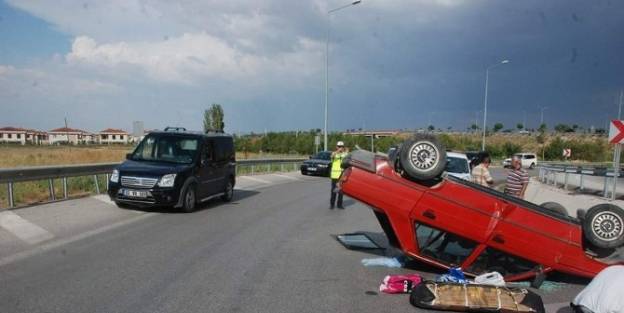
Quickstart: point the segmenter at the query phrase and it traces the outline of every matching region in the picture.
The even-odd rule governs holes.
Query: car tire
[[[529,167],[529,169],[534,169],[535,167],[535,163],[531,163]]]
[[[221,197],[222,201],[226,202],[230,202],[233,198],[234,192],[234,186],[233,179],[230,178],[226,184],[225,191],[224,189],[224,193]]]
[[[588,242],[599,248],[615,248],[624,244],[624,211],[617,206],[605,203],[594,206],[588,210],[583,221],[583,233]]]
[[[554,212],[563,216],[569,216],[567,211],[564,206],[556,202],[545,202],[541,204],[540,205],[540,206]]]
[[[195,185],[191,184],[185,190],[182,195],[182,208],[185,213],[190,213],[194,211],[195,211],[197,202],[196,195],[196,190]]]
[[[443,172],[446,166],[446,152],[442,144],[438,141],[436,137],[429,135],[418,135],[413,138],[405,141],[401,146],[401,150],[399,153],[399,163],[403,172],[407,177],[417,181],[429,181],[438,178]]]

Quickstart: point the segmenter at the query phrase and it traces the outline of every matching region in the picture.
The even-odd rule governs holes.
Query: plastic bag
[[[453,267],[449,268],[448,273],[441,275],[436,278],[436,281],[441,282],[462,283],[468,283],[468,281],[465,277],[463,271],[458,267]]]
[[[506,283],[502,275],[498,272],[489,272],[491,273],[486,273],[475,277],[474,282],[474,283],[479,284],[491,285],[498,286],[505,286]]]

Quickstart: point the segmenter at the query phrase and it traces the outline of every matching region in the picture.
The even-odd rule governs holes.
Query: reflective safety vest
[[[340,176],[342,172],[341,164],[343,159],[349,154],[345,152],[342,153],[336,153],[333,157],[332,155],[331,171],[330,178],[333,179],[339,179]]]

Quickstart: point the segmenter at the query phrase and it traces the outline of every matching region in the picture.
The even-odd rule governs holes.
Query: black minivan
[[[150,132],[138,145],[133,152],[126,155],[126,160],[113,171],[108,183],[108,194],[115,203],[142,206],[159,206],[179,208],[186,212],[192,212],[198,203],[217,197],[227,202],[232,199],[235,182],[235,155],[232,135],[214,132],[204,133],[187,131],[183,128],[166,127],[164,131]]]

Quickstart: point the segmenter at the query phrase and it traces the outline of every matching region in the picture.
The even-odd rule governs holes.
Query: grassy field
[[[120,162],[124,159],[126,154],[133,150],[132,146],[113,145],[109,146],[28,146],[8,145],[0,145],[0,168],[9,168],[35,166]],[[26,205],[50,200],[48,181],[35,181],[31,182],[22,182],[14,184],[14,197],[16,205]],[[96,189],[93,177],[74,177],[68,179],[68,197],[78,197],[94,193]],[[298,155],[261,154],[255,153],[237,153],[237,159],[278,158],[302,157]],[[3,184],[0,188],[0,208],[8,207],[7,186]],[[55,194],[58,200],[63,197],[63,187],[61,178],[53,181]],[[105,176],[98,178],[101,193],[104,192],[106,183]],[[241,166],[239,170],[240,175],[250,173],[250,168]],[[254,170],[256,174],[270,170],[265,167],[259,167]],[[272,167],[270,171],[278,171],[282,168],[278,165]]]

